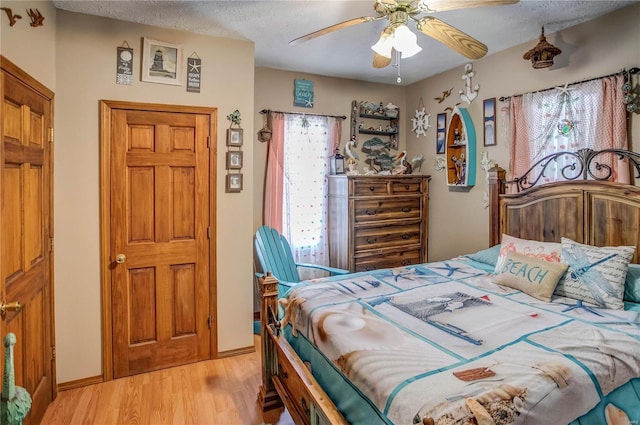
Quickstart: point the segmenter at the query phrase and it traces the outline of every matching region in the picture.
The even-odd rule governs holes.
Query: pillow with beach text
[[[501,239],[500,250],[494,271],[494,273],[498,273],[504,265],[507,253],[511,252],[551,262],[560,262],[561,244],[556,242],[544,242],[522,239],[505,234],[503,234]]]
[[[567,238],[561,238],[562,252],[561,259],[569,265],[563,279],[556,288],[554,294],[564,296],[612,309],[624,309],[623,300],[625,281],[629,264],[635,252],[635,246],[601,247],[581,244]]]
[[[556,286],[564,274],[567,268],[567,264],[560,262],[550,262],[545,260],[523,255],[510,251],[506,256],[502,268],[496,273],[492,279],[493,282],[498,284],[519,290],[542,301],[549,302]]]

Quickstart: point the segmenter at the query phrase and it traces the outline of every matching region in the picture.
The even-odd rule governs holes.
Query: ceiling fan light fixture
[[[417,43],[417,38],[416,34],[411,31],[406,25],[399,25],[395,30],[393,36],[393,47],[398,51],[402,53],[402,58],[407,58],[413,56],[421,51],[422,49]]]
[[[387,58],[391,58],[392,50],[394,46],[394,38],[392,34],[389,34],[385,29],[382,33],[379,39],[371,48],[376,53]]]

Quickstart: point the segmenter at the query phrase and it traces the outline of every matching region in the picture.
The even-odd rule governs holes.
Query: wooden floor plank
[[[257,403],[257,395],[261,377],[260,352],[260,340],[255,336],[256,352],[221,359],[190,364],[59,392],[58,397],[48,408],[40,425],[123,425],[256,425],[264,423],[275,425],[293,425],[292,419],[284,409],[277,409],[263,413]]]

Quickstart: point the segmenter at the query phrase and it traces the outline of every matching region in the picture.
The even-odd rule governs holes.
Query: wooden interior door
[[[208,146],[212,116],[205,114],[153,110],[128,108],[112,108],[110,112],[110,224],[111,292],[113,343],[113,377],[115,378],[212,358],[212,321],[210,247],[210,150]]]
[[[31,409],[24,423],[28,425],[39,423],[48,405],[55,396],[55,358],[52,298],[52,176],[51,158],[53,93],[4,58],[1,58],[2,72],[0,91],[2,102],[2,144],[0,150],[2,169],[0,176],[1,205],[0,220],[1,257],[0,264],[0,302],[6,306],[5,314],[0,314],[0,340],[10,331],[16,335],[17,343],[14,349],[15,376],[17,385],[24,387],[31,395],[33,401]],[[4,346],[0,358],[0,369],[4,364]]]

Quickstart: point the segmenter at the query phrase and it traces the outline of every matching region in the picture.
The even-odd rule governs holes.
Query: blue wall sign
[[[308,80],[299,80],[295,79],[294,82],[294,106],[305,107],[312,108],[314,103],[313,82]]]

